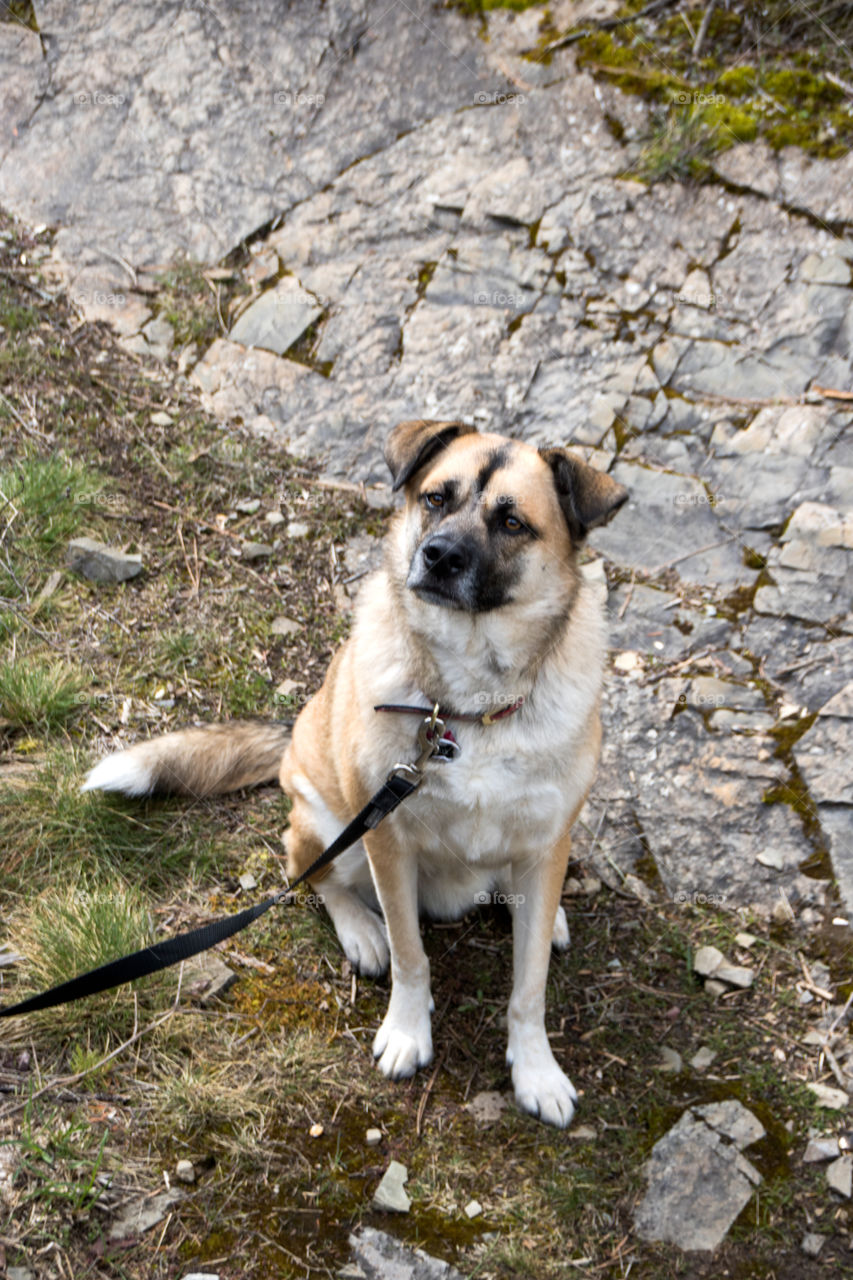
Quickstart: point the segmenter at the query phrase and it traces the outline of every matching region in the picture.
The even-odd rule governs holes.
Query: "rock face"
[[[635,1226],[642,1239],[673,1244],[685,1250],[709,1251],[716,1248],[748,1201],[762,1177],[742,1154],[742,1149],[764,1136],[764,1129],[754,1115],[734,1100],[687,1109],[673,1128],[656,1143],[647,1166],[648,1190],[635,1212]]]
[[[164,0],[145,6],[55,0],[36,9],[41,31],[1,22],[0,202],[23,220],[58,227],[50,267],[87,318],[107,321],[130,350],[168,360],[175,336],[155,300],[162,267],[188,258],[209,267],[248,243],[244,280],[254,300],[191,369],[207,410],[225,424],[236,419],[351,481],[387,481],[381,450],[388,428],[405,417],[455,417],[538,444],[568,444],[629,486],[630,503],[589,543],[624,579],[609,595],[612,644],[634,657],[613,673],[604,703],[605,749],[598,781],[583,818],[598,842],[577,827],[577,847],[634,876],[640,856],[652,854],[661,889],[677,899],[810,913],[824,908],[827,884],[805,871],[828,848],[847,908],[853,914],[853,805],[842,763],[850,756],[853,719],[832,700],[853,682],[853,457],[849,354],[853,337],[852,160],[818,161],[790,148],[777,154],[760,144],[734,146],[715,160],[723,186],[631,181],[645,107],[576,67],[571,46],[540,60],[522,54],[538,43],[540,12],[486,11],[483,29],[453,8],[418,0],[392,12],[378,0],[255,4],[249,25],[238,10]],[[376,558],[361,545],[353,575]]]

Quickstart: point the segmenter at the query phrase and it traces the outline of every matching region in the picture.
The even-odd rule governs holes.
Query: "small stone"
[[[34,1280],[34,1273],[26,1267],[8,1267],[6,1271],[7,1280]]]
[[[182,1280],[220,1280],[220,1277],[219,1273],[188,1273]]]
[[[744,989],[751,987],[755,978],[755,973],[753,969],[745,966],[737,966],[724,962],[714,971],[714,979]]]
[[[285,679],[275,690],[276,697],[286,698],[295,692],[298,688],[302,687],[302,682],[291,679]]]
[[[195,1170],[191,1160],[183,1159],[177,1162],[175,1172],[176,1178],[181,1182],[190,1184],[195,1182],[196,1178]]]
[[[168,413],[164,411],[158,411],[150,415],[150,421],[152,425],[165,427],[173,424],[173,417]]]
[[[759,940],[756,936],[746,932],[740,932],[735,937],[735,941],[738,946],[747,949],[751,948]]]
[[[71,570],[87,580],[102,583],[116,583],[135,578],[142,570],[142,558],[140,554],[130,554],[122,552],[88,537],[73,539],[69,544],[66,557],[66,563]]]
[[[819,1163],[837,1158],[839,1154],[838,1140],[834,1137],[827,1138],[810,1138],[802,1157],[803,1163]]]
[[[801,709],[799,705],[791,702],[783,701],[779,709],[779,719],[782,720],[798,717]]]
[[[598,1135],[596,1131],[592,1126],[586,1125],[577,1125],[568,1130],[568,1137],[575,1140],[584,1141],[595,1141]]]
[[[302,629],[302,625],[296,621],[285,616],[278,616],[272,622],[270,626],[270,633],[273,635],[285,636],[297,633]]]
[[[266,522],[273,526],[277,526],[285,522],[285,518],[280,511],[273,510],[266,513],[265,518]]]
[[[615,655],[613,662],[614,666],[617,670],[627,672],[635,670],[642,666],[642,660],[641,656],[638,652],[630,650],[626,650]]]
[[[287,526],[287,537],[294,539],[300,539],[306,537],[310,531],[310,526],[304,522],[294,521],[290,521]]]
[[[241,514],[252,515],[256,513],[259,509],[261,504],[259,499],[255,498],[253,499],[245,499],[240,501],[235,504],[235,510]]]
[[[827,1182],[830,1187],[846,1198],[850,1198],[853,1187],[853,1157],[844,1154],[827,1166],[826,1174]]]
[[[273,554],[273,547],[267,544],[256,542],[247,542],[242,544],[241,551],[242,558],[248,561],[252,561],[267,558]]]
[[[237,979],[237,975],[225,964],[215,952],[207,951],[186,961],[184,969],[184,987],[192,999],[205,1006],[214,998],[223,995]]]
[[[407,1213],[411,1206],[411,1201],[404,1189],[404,1185],[408,1178],[408,1172],[406,1166],[397,1161],[391,1161],[376,1190],[373,1197],[373,1203],[376,1208],[387,1211]]]
[[[313,1138],[318,1138],[324,1134],[324,1126],[319,1123],[314,1123],[309,1130],[309,1136]]]
[[[783,899],[775,903],[772,910],[772,917],[775,922],[780,924],[789,923],[794,920],[794,913],[789,902]]]
[[[661,1057],[658,1068],[663,1071],[678,1074],[683,1070],[683,1060],[681,1054],[668,1046],[663,1046],[660,1051]]]
[[[786,865],[786,859],[783,851],[776,849],[768,849],[760,851],[756,856],[756,860],[763,865],[775,870],[784,870]]]
[[[257,888],[257,881],[254,875],[250,872],[243,872],[238,878],[238,882],[242,890],[247,891],[247,892]]]
[[[491,1124],[498,1120],[508,1104],[504,1095],[496,1091],[485,1091],[479,1093],[466,1105],[466,1109],[477,1122],[483,1124]]]
[[[718,1053],[707,1046],[702,1046],[693,1057],[690,1061],[690,1065],[697,1071],[705,1071],[716,1059]]]
[[[806,1233],[803,1237],[800,1247],[802,1252],[808,1256],[813,1258],[817,1258],[825,1241],[825,1237],[816,1233]]]
[[[380,1129],[376,1128],[371,1128],[366,1131],[365,1141],[367,1145],[370,1147],[378,1146],[382,1140],[382,1133]]]
[[[464,1213],[470,1220],[481,1215],[483,1211],[482,1206],[476,1199],[473,1199],[465,1206]]]
[[[723,953],[713,946],[704,946],[699,948],[694,957],[693,966],[694,972],[702,976],[710,977],[715,974],[716,970],[725,960]]]
[[[142,1197],[124,1208],[110,1226],[109,1233],[109,1240],[120,1240],[137,1238],[159,1223],[184,1194],[176,1189],[170,1189],[152,1197]]]
[[[818,1105],[827,1109],[839,1110],[845,1108],[849,1103],[849,1096],[844,1090],[819,1083],[807,1083],[806,1087],[817,1099]]]
[[[714,978],[709,978],[705,980],[704,987],[705,992],[715,998],[727,993],[728,989],[725,983]]]

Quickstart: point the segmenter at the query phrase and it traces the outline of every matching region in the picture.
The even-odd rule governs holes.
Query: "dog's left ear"
[[[433,457],[460,436],[476,432],[476,428],[459,421],[413,420],[400,423],[390,432],[385,449],[385,459],[393,478],[393,491],[399,490]]]
[[[563,448],[539,449],[541,456],[551,468],[559,502],[565,517],[573,543],[580,543],[590,530],[607,522],[628,499],[628,490],[608,475],[598,471]]]

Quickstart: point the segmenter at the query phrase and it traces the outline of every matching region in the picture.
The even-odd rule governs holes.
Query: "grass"
[[[84,690],[87,682],[83,676],[61,660],[51,662],[9,659],[0,664],[0,714],[14,727],[49,731],[61,728],[87,707],[89,699]]]

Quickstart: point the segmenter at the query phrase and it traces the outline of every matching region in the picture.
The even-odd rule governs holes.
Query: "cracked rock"
[[[92,538],[82,537],[72,540],[69,544],[66,557],[68,568],[82,577],[94,582],[103,583],[119,583],[133,578],[142,572],[142,554],[124,552],[108,546]]]

